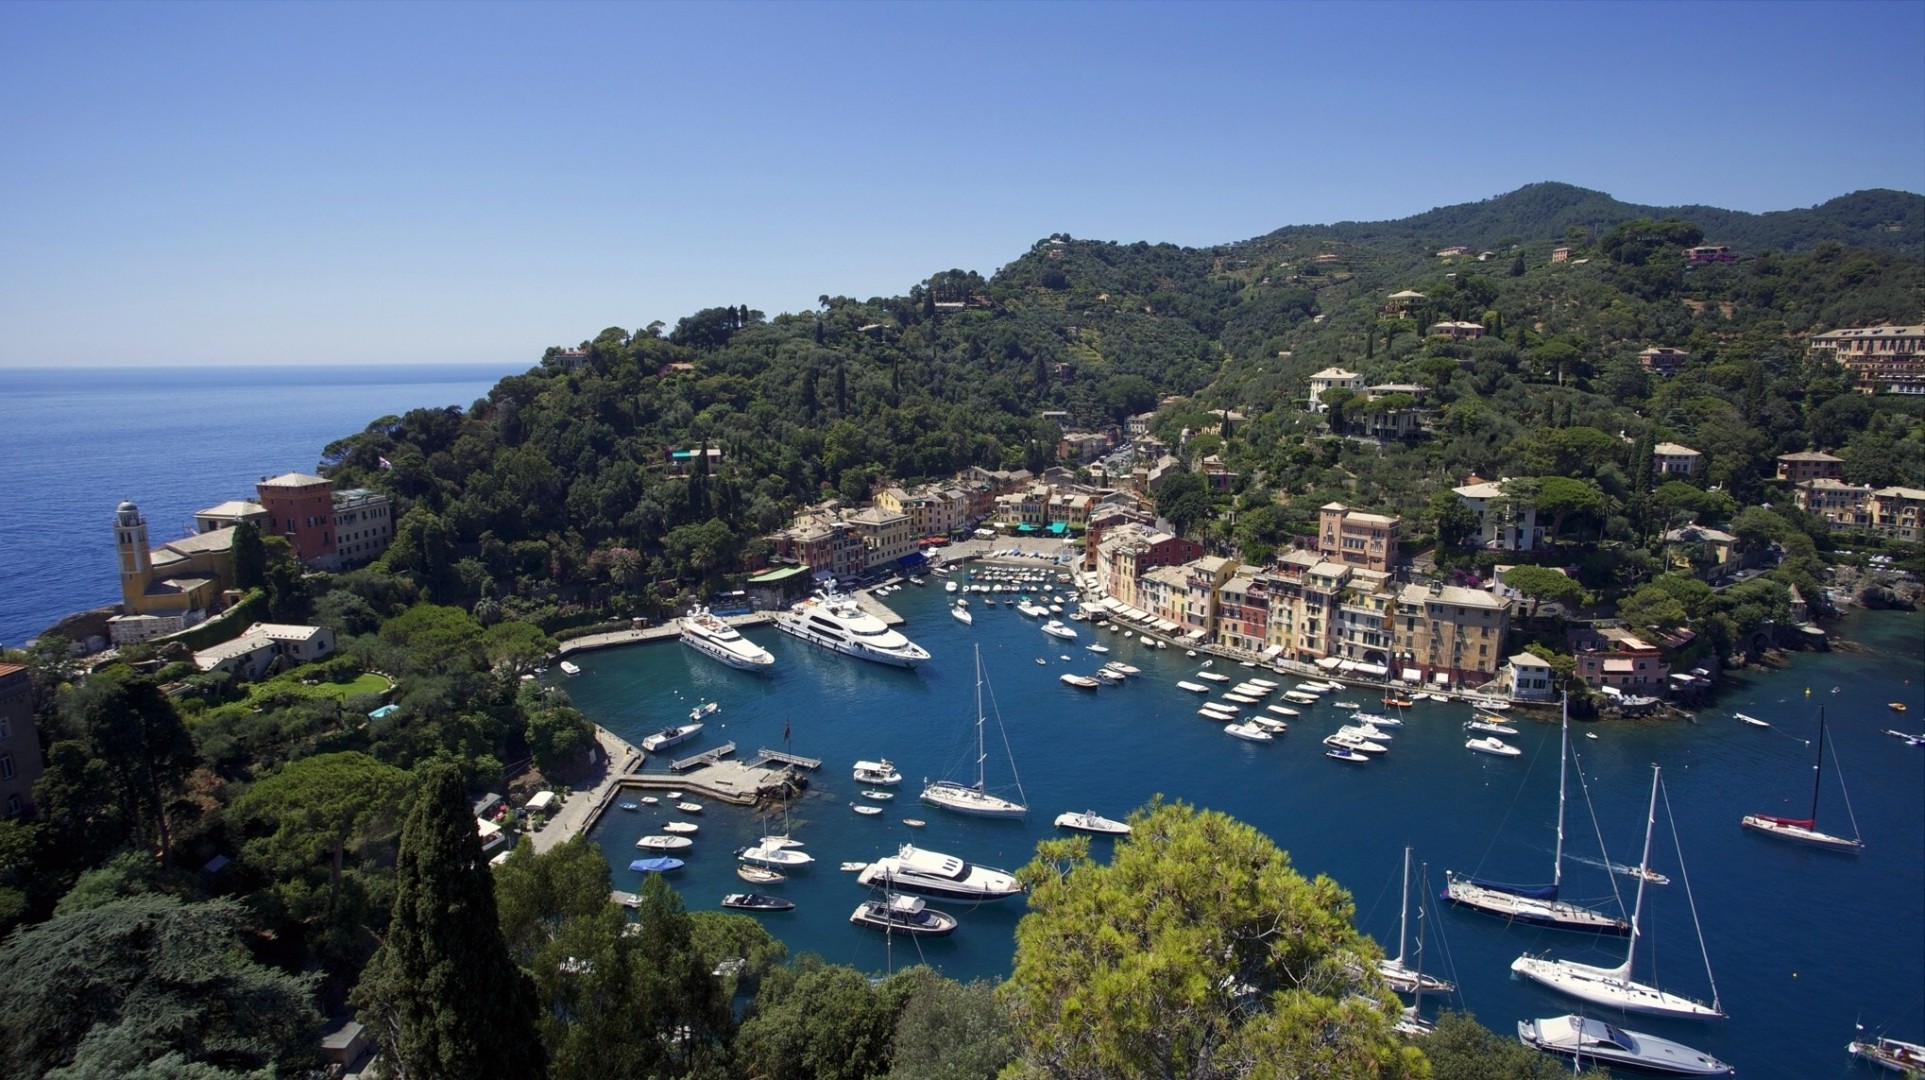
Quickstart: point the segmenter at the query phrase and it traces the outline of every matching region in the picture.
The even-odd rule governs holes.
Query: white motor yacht
[[[974,901],[997,900],[1020,894],[1023,890],[1012,875],[1000,869],[973,864],[958,857],[905,844],[900,847],[897,855],[878,859],[863,869],[857,880],[861,885],[932,896]]]
[[[642,749],[653,752],[668,748],[689,740],[702,731],[704,725],[700,723],[692,723],[676,727],[670,727],[644,738],[641,743]]]
[[[731,667],[741,670],[766,672],[772,670],[774,659],[773,655],[745,637],[735,628],[713,614],[705,607],[697,606],[679,620],[681,641],[693,649]]]
[[[1077,632],[1058,619],[1051,619],[1041,627],[1044,632],[1053,636],[1066,640],[1074,640],[1078,637]]]
[[[856,761],[853,767],[853,779],[862,784],[885,786],[899,784],[903,778],[890,761],[884,759],[879,761]]]
[[[929,658],[927,651],[861,608],[853,599],[828,590],[800,602],[774,616],[777,628],[801,639],[839,653],[888,665],[909,668],[918,666]]]
[[[1731,1075],[1735,1068],[1694,1048],[1659,1037],[1623,1029],[1599,1019],[1569,1015],[1518,1022],[1518,1038],[1525,1046],[1573,1058],[1576,1064],[1621,1067],[1680,1076],[1706,1076]]]
[[[1121,822],[1098,815],[1093,810],[1084,812],[1068,812],[1058,815],[1054,823],[1059,828],[1101,835],[1128,835],[1132,829],[1127,823]]]

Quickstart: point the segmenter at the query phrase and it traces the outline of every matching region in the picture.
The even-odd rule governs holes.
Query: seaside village
[[[1068,413],[1049,413],[1062,429],[1055,466],[1040,474],[973,468],[949,480],[913,486],[880,485],[866,507],[825,503],[805,510],[773,538],[774,560],[746,578],[753,608],[778,610],[831,580],[848,589],[908,575],[954,541],[1034,537],[1070,551],[1087,612],[1178,645],[1349,679],[1549,701],[1553,669],[1542,657],[1506,646],[1516,621],[1563,617],[1576,675],[1620,711],[1636,712],[1700,693],[1715,676],[1715,657],[1696,647],[1689,628],[1648,641],[1606,617],[1586,619],[1507,589],[1501,562],[1486,580],[1433,580],[1400,546],[1404,524],[1396,516],[1334,502],[1319,508],[1317,529],[1260,566],[1246,564],[1160,526],[1151,507],[1164,480],[1188,468],[1218,492],[1232,491],[1238,478],[1214,454],[1187,461],[1188,429],[1173,448],[1150,435],[1151,412],[1093,430],[1076,430]],[[324,477],[293,472],[260,480],[253,499],[227,501],[195,513],[191,535],[151,547],[148,523],[133,502],[120,503],[113,522],[122,594],[119,607],[72,616],[56,628],[84,653],[158,638],[184,641],[199,667],[257,677],[284,657],[291,664],[326,657],[335,648],[329,628],[248,622],[239,630],[230,611],[218,627],[202,624],[240,599],[232,587],[234,527],[245,521],[287,541],[304,566],[321,571],[358,566],[381,555],[394,535],[389,496],[367,489],[339,491]],[[1779,455],[1775,474],[1799,507],[1832,524],[1914,542],[1925,536],[1925,489],[1847,485],[1843,459],[1819,450]],[[1887,393],[1925,393],[1925,327],[1878,326],[1815,334],[1809,343]],[[1535,508],[1505,494],[1504,479],[1471,476],[1453,490],[1479,521],[1475,544],[1489,552],[1533,552],[1546,542]],[[1331,367],[1311,375],[1303,409],[1321,412],[1326,392],[1339,387],[1370,400],[1396,397],[1399,408],[1374,412],[1369,438],[1406,438],[1429,423],[1422,386],[1368,384],[1356,373]],[[1774,560],[1771,551],[1749,550],[1730,532],[1701,525],[1675,530],[1664,539],[1693,556],[1675,560],[1715,583],[1744,577]],[[1702,457],[1691,447],[1662,441],[1653,448],[1655,474],[1689,478]],[[1824,633],[1804,620],[1803,598],[1794,597],[1794,622],[1765,645],[1823,645]],[[1662,377],[1686,358],[1678,349],[1653,347],[1639,356],[1646,369]],[[667,448],[662,467],[670,473],[689,471],[695,451]],[[1474,339],[1483,327],[1455,321],[1431,327],[1432,334]],[[720,466],[722,450],[710,446],[708,466]]]

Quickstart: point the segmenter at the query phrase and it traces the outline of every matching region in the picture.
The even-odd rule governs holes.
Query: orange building
[[[313,475],[290,472],[270,479],[263,479],[257,486],[258,501],[268,511],[268,522],[263,534],[281,536],[288,540],[297,559],[306,564],[330,559],[335,550],[333,498],[333,483],[327,479]]]

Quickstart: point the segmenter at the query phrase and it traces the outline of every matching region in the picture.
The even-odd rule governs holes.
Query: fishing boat
[[[1381,959],[1378,964],[1379,972],[1396,992],[1403,993],[1415,993],[1421,990],[1448,994],[1454,989],[1453,984],[1422,972],[1407,965],[1404,960],[1405,946],[1408,936],[1408,907],[1411,847],[1407,844],[1404,855],[1398,945],[1396,957]]]
[[[1717,1076],[1734,1074],[1735,1068],[1692,1047],[1645,1033],[1627,1030],[1597,1019],[1568,1014],[1563,1016],[1519,1021],[1517,1027],[1519,1041],[1535,1049],[1571,1058],[1577,1066],[1619,1067],[1679,1076]]]
[[[1514,921],[1554,928],[1608,934],[1629,933],[1629,922],[1560,899],[1569,750],[1568,702],[1561,718],[1559,795],[1552,882],[1547,885],[1519,885],[1447,874],[1447,887],[1442,897],[1452,903]]]
[[[694,650],[733,668],[750,671],[767,672],[773,670],[774,656],[765,649],[748,640],[735,628],[699,604],[679,620],[680,640]]]
[[[853,764],[853,779],[864,784],[886,786],[899,784],[903,778],[888,759],[877,761],[858,761]]]
[[[1879,1036],[1871,1040],[1857,1039],[1848,1044],[1848,1052],[1854,1057],[1871,1063],[1891,1071],[1913,1076],[1925,1075],[1925,1045]]]
[[[736,869],[737,876],[744,880],[756,884],[768,884],[777,883],[787,880],[786,875],[764,867],[748,864],[740,864]]]
[[[1713,981],[1713,1000],[1709,1005],[1630,978],[1640,932],[1641,912],[1647,883],[1641,876],[1636,891],[1625,958],[1621,964],[1610,968],[1523,954],[1510,965],[1514,974],[1584,1001],[1629,1012],[1681,1018],[1707,1019],[1724,1017]],[[1662,769],[1654,765],[1652,790],[1643,855],[1638,866],[1648,869]],[[1710,962],[1706,953],[1707,976]]]
[[[1740,824],[1769,835],[1837,851],[1856,853],[1863,850],[1862,840],[1858,838],[1855,818],[1851,815],[1848,795],[1845,800],[1848,817],[1852,818],[1854,836],[1848,838],[1819,831],[1816,826],[1826,735],[1825,711],[1821,706],[1817,743],[1817,762],[1815,766],[1811,809],[1806,819],[1795,819],[1758,814],[1745,815]],[[1840,778],[1842,794],[1842,772]]]
[[[1057,816],[1054,822],[1055,827],[1100,835],[1128,835],[1131,831],[1131,826],[1126,823],[1107,818],[1097,814],[1093,811],[1066,812]]]
[[[1274,741],[1274,735],[1269,731],[1257,725],[1250,723],[1231,723],[1224,728],[1225,733],[1239,739],[1255,742],[1267,742]]]
[[[1079,689],[1092,690],[1097,688],[1100,684],[1096,678],[1069,673],[1065,673],[1058,678],[1063,684]]]
[[[676,851],[689,849],[694,842],[685,836],[663,835],[648,835],[638,839],[635,846],[644,850],[663,851]]]
[[[631,862],[629,868],[631,872],[652,873],[665,873],[680,869],[686,864],[682,859],[665,856],[637,859]]]
[[[686,742],[702,731],[704,725],[700,723],[692,723],[664,729],[643,739],[641,745],[645,751],[656,752]]]
[[[953,932],[958,924],[954,916],[927,907],[921,898],[909,896],[886,896],[881,900],[865,901],[857,907],[850,917],[850,923],[886,931],[928,936],[945,936]]]
[[[1772,727],[1770,723],[1741,712],[1734,712],[1734,718],[1748,725],[1757,727],[1766,728]]]
[[[721,906],[732,909],[768,912],[794,910],[795,902],[786,899],[752,892],[726,894],[721,901]]]
[[[938,807],[973,816],[1002,817],[1023,817],[1027,811],[1025,802],[1006,798],[990,793],[986,786],[984,727],[987,718],[982,704],[983,692],[986,679],[978,646],[975,653],[976,665],[976,777],[973,785],[951,780],[943,780],[927,784],[921,794],[922,801]],[[1018,797],[1022,796],[1020,779],[1016,777],[1012,753],[1009,762]],[[999,709],[997,715],[999,731],[1002,727]]]

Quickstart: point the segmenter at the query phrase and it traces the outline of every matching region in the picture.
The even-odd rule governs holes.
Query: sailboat
[[[1510,965],[1513,973],[1584,1001],[1637,1013],[1684,1018],[1707,1019],[1724,1017],[1713,982],[1713,1002],[1707,1004],[1631,980],[1631,970],[1640,933],[1639,924],[1647,880],[1639,876],[1625,959],[1619,966],[1608,968],[1523,954]],[[1653,782],[1641,869],[1648,870],[1661,770],[1653,765]]]
[[[1564,703],[1560,747],[1560,777],[1553,881],[1547,885],[1518,885],[1458,876],[1447,871],[1447,886],[1442,895],[1452,903],[1514,921],[1558,929],[1617,935],[1629,933],[1630,925],[1622,919],[1560,899],[1569,749],[1568,697]]]
[[[938,807],[969,815],[991,817],[1023,817],[1027,811],[1025,803],[1004,798],[989,792],[986,787],[985,763],[986,759],[983,731],[986,718],[981,702],[985,680],[979,645],[976,650],[976,690],[977,776],[973,785],[947,780],[928,783],[920,795],[922,801]],[[1018,778],[1017,795],[1023,796]],[[1010,770],[1014,773],[1013,757]]]
[[[793,839],[790,833],[789,808],[790,800],[786,791],[782,801],[783,817],[783,831],[779,834],[766,834],[760,837],[758,843],[738,851],[737,856],[744,863],[770,870],[794,869],[806,866],[815,861],[812,856],[800,850],[803,846],[801,841]],[[785,752],[789,749],[790,723],[785,719],[783,736]]]
[[[1863,841],[1855,836],[1848,838],[1822,832],[1816,828],[1818,802],[1822,778],[1822,767],[1826,737],[1825,710],[1821,707],[1811,810],[1807,819],[1794,819],[1758,814],[1746,815],[1742,820],[1741,825],[1773,836],[1838,851],[1856,853],[1863,850]],[[1847,801],[1847,814],[1851,810]],[[1854,818],[1853,831],[1857,831]]]
[[[1447,993],[1455,988],[1450,983],[1426,974],[1405,964],[1404,955],[1408,925],[1409,878],[1411,849],[1407,844],[1404,855],[1402,897],[1400,913],[1398,948],[1396,957],[1379,960],[1379,971],[1395,991],[1402,993],[1416,993],[1422,990]]]
[[[1399,1018],[1393,1026],[1396,1033],[1409,1037],[1424,1037],[1434,1033],[1436,1024],[1421,1014],[1422,995],[1426,989],[1434,987],[1443,992],[1451,992],[1454,988],[1450,983],[1419,974],[1411,989],[1412,1003],[1404,1008]],[[1417,942],[1417,970],[1421,973],[1425,940],[1423,912],[1420,908]],[[1407,880],[1409,850],[1407,846],[1406,855],[1406,898],[1408,894]],[[1429,887],[1427,863],[1424,869],[1425,888]],[[1402,944],[1400,919],[1400,961]]]

